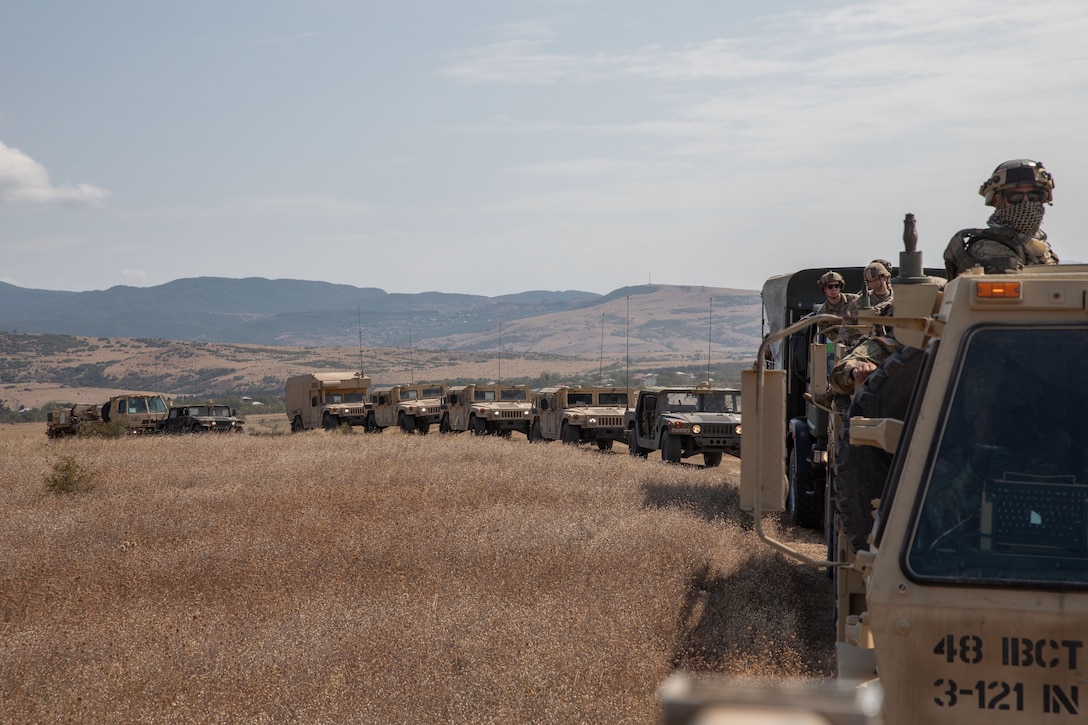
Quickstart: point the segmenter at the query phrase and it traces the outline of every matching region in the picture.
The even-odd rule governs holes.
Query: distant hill
[[[756,291],[658,285],[623,288],[607,295],[578,291],[531,291],[495,297],[434,292],[407,294],[321,282],[285,279],[200,277],[177,280],[151,288],[118,286],[99,291],[77,292],[25,289],[0,282],[0,331],[110,338],[150,338],[194,342],[316,347],[366,347],[492,350],[503,349],[537,353],[587,356],[631,350],[632,354],[706,351],[713,333],[713,347],[724,352],[753,352],[760,341],[759,295]]]

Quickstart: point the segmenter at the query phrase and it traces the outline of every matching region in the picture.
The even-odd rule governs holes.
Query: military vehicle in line
[[[402,432],[426,434],[432,425],[439,425],[446,410],[447,385],[442,384],[402,384],[376,387],[370,390],[367,430],[371,432],[379,432],[390,426],[398,426]]]
[[[302,374],[289,377],[285,386],[286,412],[291,424],[291,432],[297,432],[318,428],[333,430],[343,425],[356,426],[366,426],[369,411],[367,395],[371,379],[359,372],[346,371],[342,372],[321,372]]]
[[[632,456],[647,457],[650,452],[660,449],[662,461],[679,464],[682,459],[702,454],[705,467],[719,467],[724,453],[739,457],[741,450],[741,391],[735,388],[714,387],[704,382],[694,386],[650,387],[640,390],[635,408],[627,412],[625,423],[627,430],[629,451]]]
[[[559,440],[565,444],[594,443],[602,451],[610,450],[615,441],[626,442],[624,415],[629,405],[631,391],[624,387],[579,387],[558,386],[542,388],[535,394],[529,440],[533,442]]]
[[[923,273],[920,254],[909,245],[900,258],[893,313],[879,321],[891,325],[903,349],[887,358],[851,399],[834,457],[834,545],[829,560],[818,560],[769,535],[762,527],[763,513],[783,510],[786,496],[785,443],[781,428],[787,392],[785,371],[764,369],[761,359],[743,378],[745,406],[756,422],[746,431],[742,461],[741,507],[753,513],[756,533],[773,548],[809,565],[833,571],[839,681],[858,688],[853,712],[870,714],[850,722],[953,724],[1085,721],[1081,690],[1088,685],[1088,397],[1083,384],[1088,363],[1088,265],[1038,265],[991,275],[978,266],[942,285]],[[771,334],[759,352],[816,321],[811,318]],[[806,710],[812,722],[845,722],[811,700]],[[764,714],[786,701],[777,690],[760,703]],[[712,706],[727,711],[729,703],[719,698]]]
[[[459,432],[468,430],[477,435],[487,435],[510,436],[515,430],[529,436],[533,393],[529,387],[522,385],[490,385],[469,384],[449,387],[447,398],[448,405],[440,425],[440,432]]]
[[[50,412],[47,421],[47,437],[54,438],[104,432],[112,426],[118,426],[126,433],[159,433],[163,429],[170,405],[168,399],[159,394],[129,393],[113,397],[103,404],[76,404],[66,409]]]
[[[217,405],[213,403],[193,405],[175,406],[171,407],[164,425],[164,432],[173,434],[213,432],[230,433],[242,433],[245,419],[238,416],[228,405]]]
[[[827,379],[836,356],[842,356],[843,350],[836,351],[835,340],[819,333],[818,326],[808,326],[773,342],[768,348],[767,365],[772,369],[784,371],[786,378],[785,419],[782,423],[785,437],[788,482],[786,508],[791,523],[815,530],[824,529],[827,483],[830,473],[828,463],[835,453],[829,443],[833,420],[829,420],[829,409],[813,402],[812,397],[827,390]],[[761,296],[769,333],[773,335],[813,313],[826,299],[817,281],[829,268],[821,267],[771,277],[763,285]],[[831,267],[845,279],[843,292],[865,292],[863,267]],[[943,277],[944,269],[929,268],[924,271],[931,277]]]

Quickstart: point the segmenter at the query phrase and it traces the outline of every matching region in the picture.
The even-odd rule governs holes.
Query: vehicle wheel
[[[598,440],[597,445],[598,449],[603,452],[610,451],[613,446],[613,441],[610,439],[606,440]]]
[[[824,506],[824,497],[820,495],[822,487],[814,486],[814,482],[810,477],[802,476],[799,472],[797,446],[790,449],[786,508],[789,520],[794,525],[818,531],[823,526]]]
[[[194,434],[204,432],[202,427],[199,423],[193,422],[190,427],[190,432]]]
[[[339,420],[337,416],[326,413],[323,417],[322,422],[322,426],[325,430],[329,431],[337,429],[339,426]]]
[[[871,500],[881,497],[893,455],[872,446],[854,446],[849,444],[849,418],[853,416],[875,418],[892,418],[903,420],[924,358],[924,352],[915,348],[905,348],[886,359],[882,365],[868,377],[864,385],[851,402],[836,450],[836,503],[840,518],[849,543],[857,551],[869,549],[868,538],[874,524]]]
[[[539,442],[543,441],[543,437],[539,419],[537,419],[532,422],[528,436],[529,442]]]
[[[430,426],[430,422],[422,422],[416,423],[415,428],[417,432],[421,435],[425,435],[429,432]]]
[[[399,427],[403,433],[410,434],[415,432],[415,423],[414,416],[409,416],[402,414],[399,417]]]
[[[377,426],[375,416],[371,411],[367,417],[365,427],[365,431],[369,433],[380,433],[382,429]]]
[[[499,437],[506,438],[510,438],[512,435],[512,429],[502,429],[496,432]]]
[[[575,427],[571,426],[568,422],[564,421],[561,427],[561,433],[560,438],[563,444],[572,445],[578,445],[580,438],[580,433]]]
[[[439,432],[443,434],[449,433],[453,432],[449,422],[449,418],[448,414],[443,415],[443,416],[439,426]]]
[[[722,452],[709,452],[703,454],[704,466],[708,468],[711,468],[720,466],[723,456]]]
[[[662,432],[660,449],[662,460],[668,463],[677,464],[681,462],[682,447],[681,443],[681,439],[671,435],[668,431]]]
[[[482,436],[487,434],[487,430],[486,421],[476,416],[470,416],[469,427],[475,435]]]
[[[641,447],[638,443],[634,430],[629,431],[628,446],[629,454],[633,457],[648,458],[648,450]]]
[[[303,422],[300,416],[296,416],[291,423],[291,432],[294,433],[300,432],[304,430]]]

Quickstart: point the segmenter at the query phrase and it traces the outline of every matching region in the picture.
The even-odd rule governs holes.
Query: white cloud
[[[148,275],[146,271],[142,269],[122,268],[119,273],[121,278],[127,283],[144,283],[148,280]]]
[[[0,204],[48,204],[52,203],[97,204],[109,195],[108,191],[88,184],[66,185],[54,186],[45,167],[21,151],[0,142]]]

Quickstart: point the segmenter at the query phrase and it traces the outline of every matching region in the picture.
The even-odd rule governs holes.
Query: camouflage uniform
[[[846,306],[843,314],[844,324],[839,330],[836,342],[842,343],[848,346],[856,344],[864,335],[864,331],[856,327],[858,319],[858,307],[862,300],[863,295],[851,295],[854,299]],[[871,307],[877,310],[882,314],[890,314],[890,308],[893,302],[893,291],[889,283],[887,295],[878,295],[872,294],[868,296]],[[885,335],[891,333],[880,326],[880,330],[874,330],[874,334]]]
[[[844,317],[848,305],[857,299],[859,295],[851,293],[842,293],[838,304],[832,305],[830,301],[826,300],[815,310],[815,314],[830,314]],[[818,324],[819,333],[824,335],[829,338],[835,336],[840,333],[841,322],[827,322]]]
[[[902,347],[892,336],[871,336],[863,339],[834,365],[829,376],[829,382],[833,390],[842,395],[853,395],[855,387],[853,377],[853,370],[863,363],[871,363],[877,367],[881,365],[885,359]]]

